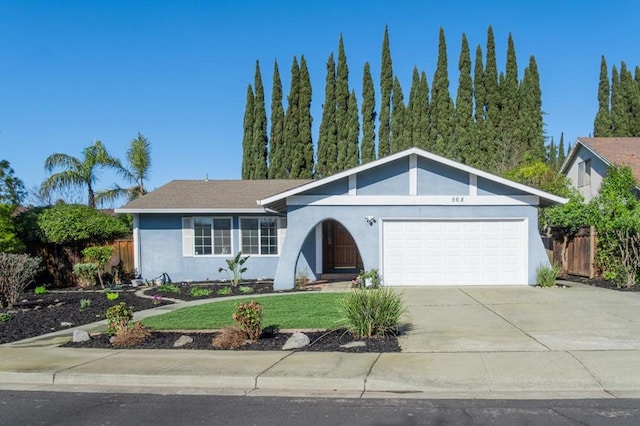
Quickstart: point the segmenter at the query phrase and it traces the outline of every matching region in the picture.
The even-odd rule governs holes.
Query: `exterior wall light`
[[[374,225],[372,224],[376,223],[376,218],[373,216],[365,216],[365,217],[366,222],[370,225]]]

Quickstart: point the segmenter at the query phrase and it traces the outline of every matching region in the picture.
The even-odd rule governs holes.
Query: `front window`
[[[224,255],[231,254],[231,220],[228,218],[216,218],[196,217],[194,220],[194,251],[195,255]]]
[[[265,255],[278,255],[277,219],[273,218],[241,218],[241,237],[242,251],[244,254]]]
[[[591,160],[586,160],[579,163],[578,166],[578,187],[590,186],[591,164]]]

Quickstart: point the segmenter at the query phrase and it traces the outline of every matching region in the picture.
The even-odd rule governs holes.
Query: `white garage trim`
[[[405,285],[418,286],[441,285],[527,285],[528,265],[528,218],[523,218],[388,218],[380,220],[380,272],[386,285]]]

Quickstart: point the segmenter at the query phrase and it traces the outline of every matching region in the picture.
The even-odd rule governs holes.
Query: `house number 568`
[[[452,197],[451,201],[455,203],[460,203],[464,202],[464,197]]]

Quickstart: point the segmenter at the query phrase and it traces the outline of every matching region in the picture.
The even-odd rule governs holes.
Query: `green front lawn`
[[[342,293],[301,293],[276,296],[249,297],[240,299],[219,301],[207,304],[184,308],[168,313],[148,318],[142,321],[145,326],[155,330],[194,330],[217,329],[234,324],[232,317],[238,303],[248,302],[252,300],[261,304],[263,309],[263,327],[274,325],[281,329],[330,329],[341,325],[337,307],[339,301],[346,295]]]

